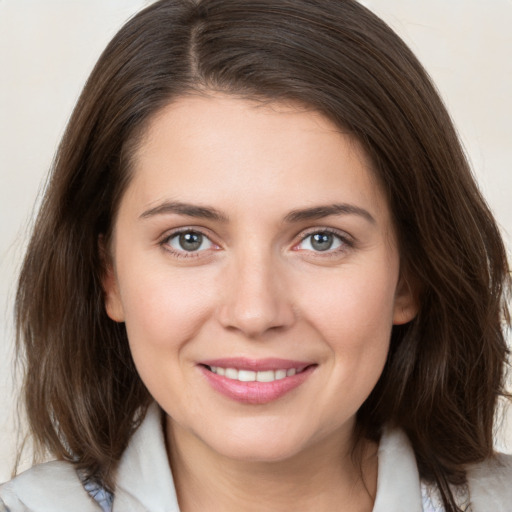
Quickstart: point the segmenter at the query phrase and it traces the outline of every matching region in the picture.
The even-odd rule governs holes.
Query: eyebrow
[[[315,220],[334,215],[358,215],[373,224],[377,224],[375,218],[366,210],[357,206],[345,203],[340,203],[336,204],[326,205],[293,210],[284,217],[284,222],[289,223],[295,223],[310,220]],[[159,215],[170,214],[177,214],[197,218],[207,219],[225,223],[229,221],[228,217],[215,208],[176,201],[166,201],[158,205],[143,212],[140,216],[141,220]]]
[[[141,219],[151,218],[158,215],[169,214],[173,213],[190,217],[207,219],[222,222],[227,222],[228,220],[227,216],[215,209],[210,207],[194,205],[177,201],[166,201],[158,205],[143,212],[140,216]]]
[[[375,218],[366,210],[357,206],[345,203],[340,203],[331,205],[312,207],[310,208],[293,210],[284,217],[285,222],[293,223],[310,220],[315,220],[334,215],[357,215],[362,217],[371,223],[376,224]]]

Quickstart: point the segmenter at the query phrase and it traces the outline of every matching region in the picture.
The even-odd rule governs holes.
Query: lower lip
[[[270,382],[260,382],[256,381],[246,382],[230,379],[212,372],[203,366],[199,367],[213,388],[225,396],[241,403],[257,405],[271,402],[280,398],[299,386],[311,375],[316,366],[312,365],[301,372],[292,376]]]

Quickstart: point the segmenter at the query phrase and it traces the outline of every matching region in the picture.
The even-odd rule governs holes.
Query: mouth
[[[207,381],[214,390],[231,399],[244,404],[266,404],[282,397],[303,384],[315,370],[319,364],[278,359],[252,360],[241,358],[228,359],[203,362],[198,365]]]
[[[287,369],[285,368],[274,370],[270,369],[257,371],[253,370],[241,369],[229,367],[203,365],[206,369],[213,373],[224,377],[228,379],[235,380],[241,382],[259,382],[268,383],[284,379],[301,373],[307,368],[313,365],[302,366]]]

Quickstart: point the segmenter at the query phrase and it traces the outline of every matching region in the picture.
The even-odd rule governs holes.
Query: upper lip
[[[302,369],[313,364],[311,361],[303,361],[275,358],[271,358],[255,359],[243,357],[236,357],[234,358],[223,358],[200,361],[199,364],[209,366],[228,368],[233,368],[241,370],[263,371],[267,370],[292,369]]]

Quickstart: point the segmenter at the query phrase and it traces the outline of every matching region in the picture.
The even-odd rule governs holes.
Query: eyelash
[[[354,247],[354,241],[347,234],[331,228],[313,228],[300,235],[298,242],[294,243],[292,250],[298,251],[297,246],[301,244],[310,237],[316,234],[327,234],[332,235],[339,240],[341,246],[332,250],[330,248],[324,251],[311,251],[315,256],[322,257],[331,257],[336,256]],[[170,246],[170,241],[183,234],[194,234],[202,236],[213,246],[218,247],[211,239],[212,238],[199,229],[191,228],[183,228],[166,235],[159,243],[162,248],[177,258],[197,258],[201,256],[201,253],[206,251],[206,249],[196,251],[176,250]]]
[[[199,257],[201,252],[204,252],[204,250],[200,251],[195,251],[177,250],[171,247],[170,244],[171,240],[183,234],[194,234],[199,235],[206,239],[214,246],[218,247],[211,239],[211,237],[206,234],[199,229],[191,228],[183,228],[166,235],[159,243],[162,248],[173,255],[174,257],[186,259],[191,258],[195,258]]]
[[[327,234],[332,235],[338,239],[341,245],[340,247],[333,249],[335,250],[328,249],[324,251],[312,251],[317,257],[332,257],[337,256],[341,253],[345,252],[355,246],[354,240],[350,236],[343,232],[341,232],[332,228],[314,228],[307,231],[301,235],[298,243],[294,244],[294,250],[300,250],[295,248],[310,237],[316,234]]]

